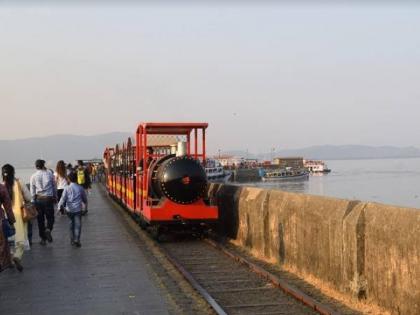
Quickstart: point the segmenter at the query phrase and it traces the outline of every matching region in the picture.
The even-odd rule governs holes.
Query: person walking
[[[31,196],[29,191],[26,186],[21,184],[21,183],[15,176],[15,170],[13,166],[8,163],[1,168],[3,182],[9,194],[12,204],[13,213],[15,218],[14,226],[16,231],[15,236],[15,251],[13,255],[13,261],[18,271],[23,272],[23,267],[21,262],[25,247],[25,244],[29,244],[28,237],[28,226],[27,222],[24,222],[22,216],[22,209],[25,204],[31,201]]]
[[[97,179],[97,168],[95,164],[91,164],[91,179],[92,183],[95,183]]]
[[[66,167],[66,174],[68,177],[70,173],[75,171],[74,170],[74,169],[71,163],[68,163]]]
[[[77,183],[83,187],[86,190],[91,188],[91,182],[90,173],[87,167],[85,167],[83,161],[79,159],[77,169],[76,168],[77,179]]]
[[[39,235],[41,239],[40,244],[42,245],[46,245],[47,241],[51,243],[53,240],[51,233],[53,229],[55,217],[54,216],[54,205],[57,200],[57,195],[56,186],[53,173],[45,168],[45,160],[38,160],[34,163],[37,170],[31,177],[30,182],[30,190],[33,201],[38,212],[38,225]],[[45,225],[45,218],[47,222],[47,228]]]
[[[13,225],[15,222],[13,211],[10,198],[6,188],[4,185],[0,184],[0,244],[0,272],[12,266],[12,263],[10,249],[8,244],[8,240],[3,229],[3,220],[8,220],[9,225]]]
[[[80,238],[81,234],[82,222],[82,217],[83,205],[87,206],[87,198],[86,193],[84,188],[77,183],[78,176],[74,173],[69,174],[70,185],[65,188],[62,196],[59,202],[58,208],[65,207],[66,211],[70,220],[70,240],[72,245],[77,247],[81,247]]]
[[[60,200],[65,187],[67,187],[69,183],[66,167],[66,166],[63,160],[59,160],[56,166],[56,170],[54,175],[55,177],[55,181],[57,185],[57,200]],[[64,208],[59,208],[60,211],[63,215],[64,211]]]
[[[77,183],[85,189],[87,195],[88,191],[91,187],[91,181],[90,174],[88,170],[84,165],[83,161],[79,159],[78,164],[78,166],[76,170],[77,179]],[[88,205],[87,201],[85,205],[85,209],[82,213],[82,215],[84,215],[88,213]]]

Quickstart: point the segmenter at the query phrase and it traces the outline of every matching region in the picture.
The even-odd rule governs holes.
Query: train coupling
[[[179,215],[175,215],[174,214],[173,219],[179,221],[183,224],[185,225],[188,224],[187,219],[184,218]]]

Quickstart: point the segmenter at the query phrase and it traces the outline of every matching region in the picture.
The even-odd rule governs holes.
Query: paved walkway
[[[89,201],[89,215],[83,218],[81,248],[73,248],[69,242],[67,217],[56,216],[56,224],[53,232],[54,242],[43,248],[38,242],[36,222],[34,228],[34,244],[32,250],[25,253],[23,260],[24,269],[23,274],[11,269],[0,274],[0,314],[34,314],[38,315],[51,314],[57,315],[72,314],[167,314],[168,312],[164,301],[146,266],[146,261],[135,239],[96,186]]]

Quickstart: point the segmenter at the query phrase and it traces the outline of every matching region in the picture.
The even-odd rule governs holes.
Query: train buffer
[[[32,249],[24,254],[23,260],[24,270],[21,274],[16,270],[6,270],[0,274],[0,314],[61,314],[168,314],[170,309],[158,287],[157,283],[147,266],[146,260],[139,245],[139,241],[122,222],[120,217],[98,187],[94,187],[92,194],[90,195],[89,214],[83,218],[81,248],[72,247],[69,242],[68,219],[64,216],[57,216],[53,234],[53,243],[43,247],[39,243],[37,226],[35,222],[33,232],[34,236]]]

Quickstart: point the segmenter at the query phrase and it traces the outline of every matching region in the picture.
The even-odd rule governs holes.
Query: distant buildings
[[[223,155],[216,157],[214,159],[219,161],[222,166],[226,168],[247,168],[268,167],[272,167],[274,166],[279,168],[283,168],[290,167],[294,169],[300,169],[304,167],[304,161],[302,157],[278,157],[274,158],[273,162],[269,161],[261,161],[255,158],[247,158],[230,155]]]
[[[299,169],[304,168],[304,162],[303,157],[275,157],[273,161],[273,165],[275,165],[279,167],[280,168],[284,168],[289,167],[293,169]]]
[[[326,173],[330,172],[324,162],[319,160],[306,160],[302,157],[275,157],[273,161],[263,160],[259,160],[255,158],[247,158],[231,155],[220,155],[218,156],[214,156],[213,159],[219,162],[225,169],[248,168],[282,169],[290,168],[296,170],[300,170],[305,168],[312,173]]]
[[[240,165],[244,162],[245,159],[241,157],[227,155],[224,155],[214,158],[219,161],[223,167],[236,167]]]
[[[258,159],[246,158],[235,156],[223,155],[218,157],[214,157],[214,159],[219,161],[222,166],[226,168],[251,168],[255,167],[260,166]]]
[[[255,159],[249,158],[248,159],[244,159],[243,164],[243,166],[249,168],[253,168],[259,166],[260,164],[258,160],[259,159]]]

